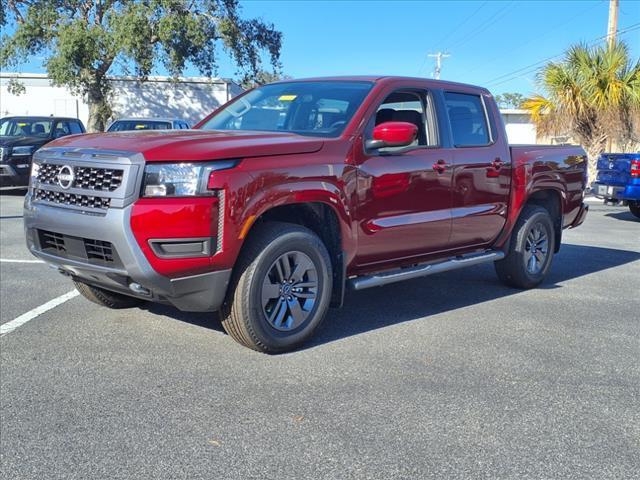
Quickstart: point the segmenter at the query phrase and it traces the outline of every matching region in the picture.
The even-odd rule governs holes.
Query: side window
[[[57,121],[55,129],[53,133],[54,138],[57,138],[71,134],[70,129],[69,122],[65,121]]]
[[[69,127],[71,134],[79,134],[83,133],[81,128],[79,124],[76,122],[70,122],[69,125]]]
[[[374,117],[370,122],[367,129],[367,135],[370,139],[374,127],[382,123],[392,121],[399,121],[411,123],[416,125],[418,129],[418,134],[416,139],[412,145],[401,147],[390,147],[379,149],[379,153],[390,153],[413,148],[420,146],[434,146],[438,144],[433,118],[427,96],[421,92],[411,91],[397,91],[390,94],[379,106]]]
[[[445,92],[445,101],[452,133],[454,146],[458,147],[473,146],[480,146],[489,145],[491,142],[484,105],[480,97],[476,95],[451,92]]]

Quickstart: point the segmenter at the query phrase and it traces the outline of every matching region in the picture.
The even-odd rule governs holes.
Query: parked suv
[[[481,263],[494,263],[499,279],[516,288],[533,288],[543,281],[559,248],[563,229],[579,226],[585,218],[586,155],[582,148],[570,146],[509,146],[497,105],[487,89],[455,83],[403,77],[351,77],[290,81],[263,86],[235,98],[189,131],[98,134],[60,140],[37,152],[24,214],[28,249],[70,278],[84,297],[109,308],[131,307],[146,301],[169,303],[188,311],[221,311],[222,324],[231,337],[247,347],[271,354],[296,348],[313,334],[331,306],[340,306],[347,291],[370,288]]]
[[[74,118],[58,117],[50,117],[17,116],[0,118],[0,186],[24,186],[28,185],[32,154],[42,146],[55,139],[74,134],[80,134],[85,132],[84,126],[80,120]]]

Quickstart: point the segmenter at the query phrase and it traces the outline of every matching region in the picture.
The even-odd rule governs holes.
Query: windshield
[[[160,130],[171,129],[171,124],[167,122],[157,121],[149,121],[143,120],[139,121],[133,120],[122,120],[114,122],[108,129],[108,132],[124,131],[141,130]]]
[[[0,120],[0,136],[32,136],[49,137],[52,127],[53,120],[46,119],[20,118],[6,118]]]
[[[253,90],[219,111],[200,128],[206,130],[246,130],[290,132],[305,135],[335,137],[341,133],[372,87],[370,82],[325,81],[321,82],[291,82],[267,85]]]

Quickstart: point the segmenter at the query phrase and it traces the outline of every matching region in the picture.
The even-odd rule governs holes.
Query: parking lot
[[[548,280],[539,289],[523,292],[503,287],[487,265],[351,294],[342,310],[332,310],[320,332],[304,350],[280,356],[265,356],[241,347],[225,335],[213,314],[185,314],[167,306],[151,305],[143,309],[109,311],[76,296],[32,319],[1,337],[0,411],[2,479],[152,478],[156,479],[345,478],[639,478],[640,466],[640,224],[626,209],[593,204],[585,225],[566,234]],[[20,192],[1,193],[0,323],[5,324],[72,290],[71,282],[29,255],[23,243]]]

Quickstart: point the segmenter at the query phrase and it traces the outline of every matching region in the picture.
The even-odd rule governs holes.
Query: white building
[[[538,143],[538,139],[536,127],[531,120],[530,115],[526,110],[518,109],[499,109],[505,125],[508,140],[510,144],[533,144]]]
[[[111,77],[113,90],[112,105],[115,117],[172,117],[184,119],[193,125],[225,102],[242,92],[241,87],[229,79],[210,79],[202,77],[185,77],[174,83],[169,77],[159,77],[155,76],[142,83],[131,77]],[[0,73],[0,117],[11,115],[50,115],[78,117],[86,126],[88,118],[88,106],[81,96],[74,95],[65,87],[53,86],[46,74],[28,74]],[[7,88],[11,79],[15,79],[25,87],[25,92],[19,95],[10,94]]]

